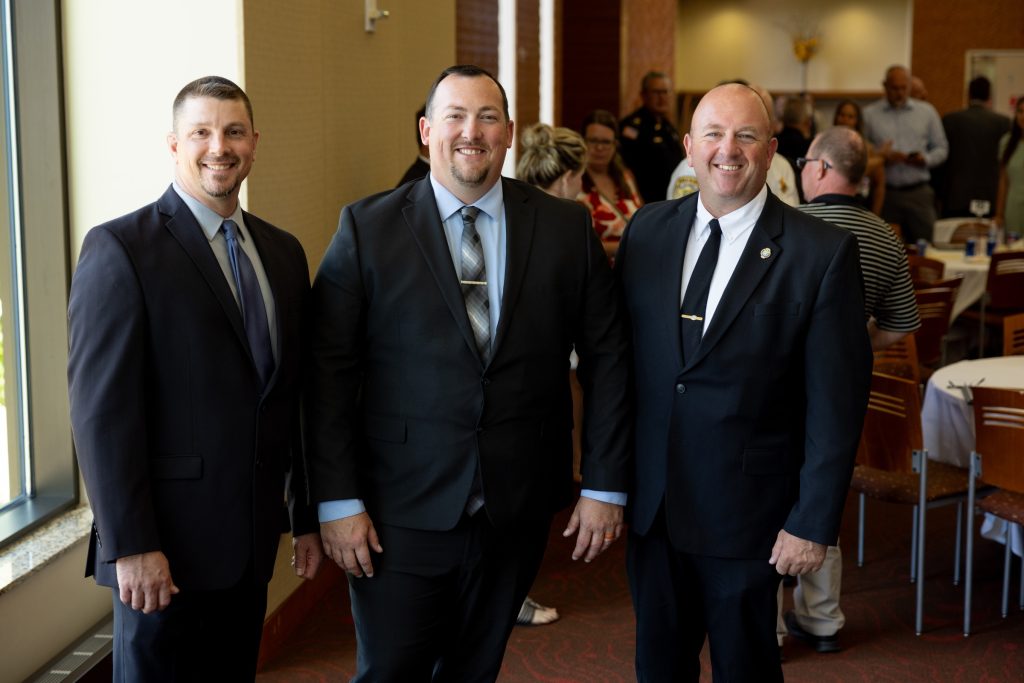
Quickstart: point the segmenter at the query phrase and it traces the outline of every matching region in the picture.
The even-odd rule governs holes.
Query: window
[[[66,312],[69,277],[59,10],[59,0],[0,0],[0,64],[2,91],[0,105],[0,347],[0,544],[17,536],[77,501],[77,474],[74,463],[68,415],[66,384],[67,331]]]

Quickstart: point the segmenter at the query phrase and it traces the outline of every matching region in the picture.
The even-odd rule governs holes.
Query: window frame
[[[22,494],[0,509],[0,547],[11,542],[79,502],[79,480],[71,435],[67,391],[67,308],[71,269],[64,111],[60,0],[0,0],[5,28],[3,39],[3,109],[0,114],[5,139],[0,174],[8,176],[0,191],[7,196],[6,211],[0,218],[0,228],[9,230],[13,245],[20,245],[21,265],[12,264],[14,282],[21,282],[19,336],[4,351],[18,349],[18,377],[7,377],[6,382],[17,381],[21,452],[8,455],[21,458]]]

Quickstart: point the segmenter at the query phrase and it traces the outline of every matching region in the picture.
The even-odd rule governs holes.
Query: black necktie
[[[236,223],[231,220],[225,220],[222,225],[228,249],[229,260],[237,292],[247,338],[260,379],[264,388],[273,373],[275,365],[265,304],[256,274],[251,261],[238,243],[238,235]]]
[[[718,219],[713,219],[709,222],[710,236],[701,251],[688,283],[680,310],[680,324],[684,364],[689,361],[695,354],[702,338],[708,297],[713,274],[717,263],[722,234]]]
[[[463,221],[463,231],[461,243],[461,285],[465,303],[478,350],[485,364],[489,360],[490,350],[489,299],[487,285],[485,264],[481,242],[475,224],[479,209],[471,206],[465,206],[460,211]]]

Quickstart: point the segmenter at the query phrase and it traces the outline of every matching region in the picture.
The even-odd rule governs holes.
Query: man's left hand
[[[292,563],[297,576],[310,580],[315,578],[324,556],[321,540],[319,533],[308,533],[293,538],[293,554]]]
[[[621,536],[623,529],[623,506],[608,503],[581,496],[574,510],[567,526],[563,533],[563,537],[569,537],[578,530],[577,542],[572,554],[573,561],[582,558],[589,563]]]
[[[790,534],[781,529],[774,545],[769,563],[775,566],[778,574],[795,576],[810,573],[820,568],[825,558],[827,546],[811,541],[799,538]]]

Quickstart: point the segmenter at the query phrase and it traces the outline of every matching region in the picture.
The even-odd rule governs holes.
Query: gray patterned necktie
[[[461,285],[468,316],[474,335],[478,351],[485,364],[488,362],[490,354],[489,300],[486,276],[486,271],[481,242],[476,227],[476,218],[480,209],[470,206],[464,206],[460,211],[463,221],[463,231],[461,245]]]

